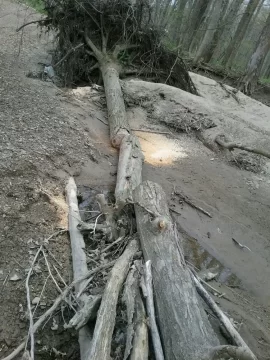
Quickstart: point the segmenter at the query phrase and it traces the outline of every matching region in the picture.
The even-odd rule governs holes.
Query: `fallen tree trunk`
[[[203,359],[209,352],[211,348],[219,345],[219,341],[210,324],[199,299],[189,271],[185,263],[178,234],[172,222],[166,200],[165,194],[161,187],[154,183],[148,181],[141,184],[134,192],[135,209],[138,231],[145,261],[151,260],[157,318],[162,340],[166,360],[186,360]]]

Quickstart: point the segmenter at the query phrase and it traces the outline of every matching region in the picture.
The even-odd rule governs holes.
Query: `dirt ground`
[[[79,88],[72,90],[58,89],[53,83],[27,77],[28,71],[43,70],[39,63],[46,63],[50,58],[49,52],[53,45],[51,37],[44,34],[40,37],[36,25],[27,26],[22,32],[16,33],[16,28],[25,22],[37,18],[35,12],[11,1],[0,0],[0,164],[1,168],[0,205],[0,227],[1,231],[0,248],[0,353],[1,358],[9,354],[27,333],[27,325],[25,279],[35,253],[44,240],[55,234],[47,243],[48,259],[55,277],[58,271],[67,284],[72,280],[69,239],[65,231],[59,231],[67,227],[67,213],[64,196],[65,183],[70,175],[74,176],[78,185],[96,188],[113,189],[116,176],[117,152],[110,146],[104,94],[100,88]],[[196,138],[186,134],[176,133],[172,136],[137,131],[146,159],[143,171],[143,178],[158,182],[164,187],[177,224],[185,239],[186,258],[202,271],[213,268],[218,274],[210,284],[226,295],[215,297],[260,360],[270,359],[270,222],[270,178],[267,169],[258,173],[242,170],[228,163],[221,155],[210,150]],[[36,350],[41,359],[60,357],[58,350],[65,354],[65,358],[77,358],[76,333],[64,330],[62,324],[70,315],[66,308],[62,308],[36,336]],[[41,302],[35,314],[36,318],[50,305],[57,295],[57,291],[49,275],[45,262],[41,259],[31,278],[31,297],[41,297]],[[128,107],[129,120],[134,129],[169,131],[167,127],[153,122],[141,107]],[[211,218],[189,205],[182,198],[182,194],[190,198],[195,204],[211,213]],[[257,103],[254,118],[259,124],[266,110]],[[264,137],[270,134],[270,125],[264,120]],[[245,116],[246,107],[242,105],[237,110],[240,116]],[[232,237],[251,250],[239,248],[233,241]]]

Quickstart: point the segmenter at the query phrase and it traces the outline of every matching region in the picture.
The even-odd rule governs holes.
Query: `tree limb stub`
[[[124,137],[121,143],[119,157],[117,177],[117,181],[115,190],[116,206],[121,209],[127,202],[133,202],[133,191],[142,181],[142,166],[144,159],[140,144],[137,137],[132,135],[129,135]]]
[[[116,308],[120,290],[129,270],[130,262],[138,250],[138,241],[134,238],[129,244],[123,254],[117,260],[112,270],[104,292],[101,304],[99,309],[92,342],[91,346],[91,350],[88,356],[88,360],[110,360],[111,342],[114,328],[116,313]]]
[[[245,352],[248,356],[250,356],[245,359],[257,360],[257,358],[253,353],[248,346],[234,327],[231,323],[229,319],[222,311],[208,293],[194,274],[193,274],[190,269],[190,273],[192,274],[195,285],[198,292],[203,299],[211,309],[218,318],[220,322],[224,327],[227,331],[231,338],[234,343],[235,344],[245,350]]]
[[[254,147],[250,146],[247,146],[240,143],[230,142],[225,142],[222,138],[221,139],[222,135],[218,135],[215,139],[215,142],[224,148],[229,150],[231,151],[235,149],[235,148],[249,152],[256,154],[261,155],[270,159],[270,154],[269,152],[262,149],[258,149]]]
[[[134,192],[134,198],[137,226],[145,261],[150,260],[152,264],[153,286],[155,300],[157,320],[160,331],[163,347],[166,359],[174,360],[179,359],[184,360],[197,359],[202,359],[209,349],[219,345],[218,338],[214,332],[205,312],[199,301],[198,295],[192,280],[191,275],[185,263],[183,253],[181,247],[181,241],[175,227],[172,222],[170,215],[165,193],[160,186],[147,180],[137,187]]]

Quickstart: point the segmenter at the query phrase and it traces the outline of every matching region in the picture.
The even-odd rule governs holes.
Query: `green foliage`
[[[261,78],[260,77],[259,82],[264,85],[269,85],[270,83],[270,78]]]
[[[39,12],[42,13],[46,13],[44,9],[44,1],[42,0],[23,0],[24,3],[29,6],[33,8]]]

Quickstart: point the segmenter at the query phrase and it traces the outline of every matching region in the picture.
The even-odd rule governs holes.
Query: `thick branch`
[[[138,250],[138,243],[136,239],[134,239],[129,244],[123,254],[120,256],[112,270],[104,292],[95,327],[94,334],[91,346],[91,350],[87,360],[106,360],[110,359],[111,343],[115,322],[117,301],[123,283],[128,273],[130,262]]]
[[[254,147],[244,145],[240,143],[228,142],[226,142],[221,139],[221,135],[219,135],[215,138],[215,142],[226,149],[230,150],[230,151],[235,149],[235,148],[239,149],[256,154],[261,155],[265,157],[270,158],[270,154],[269,152],[262,149],[258,149]]]
[[[245,359],[257,360],[256,356],[253,353],[248,346],[234,327],[231,323],[229,319],[222,311],[211,297],[209,294],[201,284],[195,275],[190,271],[190,272],[193,276],[193,279],[197,290],[199,294],[211,309],[218,318],[220,322],[224,327],[227,331],[234,343],[235,344],[245,350],[246,354],[250,355],[249,356],[249,357]]]
[[[85,35],[85,39],[87,44],[93,52],[98,61],[101,61],[103,57],[102,52],[100,51],[89,37],[85,31],[84,37]]]
[[[88,272],[86,256],[85,251],[85,245],[84,241],[83,236],[77,228],[81,221],[77,198],[77,188],[73,177],[71,177],[68,182],[66,189],[67,202],[69,207],[69,232],[71,244],[72,253],[73,271],[74,280],[77,280],[83,276]],[[79,331],[79,338],[81,358],[83,360],[87,360],[87,355],[90,351],[91,343],[88,339],[92,337],[88,327],[84,325]],[[78,302],[82,304],[87,303],[88,298],[86,294],[82,294]],[[79,293],[84,287],[84,283],[82,282],[75,286],[76,293]]]

